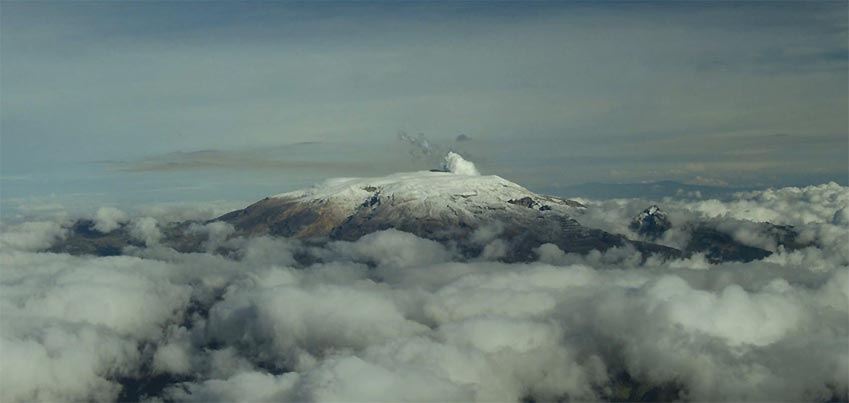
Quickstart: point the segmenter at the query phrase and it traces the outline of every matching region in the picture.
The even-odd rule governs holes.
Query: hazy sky
[[[454,147],[469,154],[484,173],[495,173],[542,192],[582,182],[633,182],[672,179],[695,183],[784,185],[847,180],[849,145],[847,130],[847,2],[559,3],[432,2],[422,3],[154,3],[74,2],[2,3],[0,163],[2,198],[7,200],[59,193],[109,193],[136,183],[148,190],[213,186],[217,198],[243,194],[236,185],[263,183],[252,192],[283,191],[321,177],[377,174],[428,167],[428,161],[412,161],[396,133],[423,134],[446,149]],[[472,140],[454,143],[458,134],[466,134]]]

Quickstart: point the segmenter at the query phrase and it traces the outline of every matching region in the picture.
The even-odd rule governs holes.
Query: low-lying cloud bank
[[[642,259],[634,250],[620,249],[580,256],[566,254],[551,244],[538,247],[538,262],[517,264],[499,263],[491,253],[468,261],[444,245],[394,230],[373,233],[354,242],[333,242],[318,246],[284,238],[227,238],[232,229],[221,223],[198,225],[192,230],[207,237],[206,250],[231,250],[227,256],[210,253],[180,253],[158,245],[157,225],[165,216],[132,217],[108,208],[93,215],[100,231],[128,221],[144,247],[129,247],[121,257],[82,257],[38,252],[65,233],[61,223],[49,221],[2,226],[2,280],[0,284],[0,402],[139,399],[154,401],[373,401],[378,400],[461,401],[685,399],[695,400],[822,401],[849,398],[849,250],[849,189],[830,184],[741,194],[734,201],[665,200],[660,203],[674,223],[711,219],[741,240],[760,245],[769,242],[752,221],[794,226],[812,245],[792,252],[776,246],[772,256],[750,263],[709,264],[699,255],[685,260]],[[580,222],[637,237],[627,227],[629,220],[648,205],[644,200],[588,201]],[[688,234],[671,230],[662,240],[673,246]]]

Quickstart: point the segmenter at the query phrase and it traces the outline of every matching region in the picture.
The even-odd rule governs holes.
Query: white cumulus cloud
[[[678,260],[642,259],[636,249],[625,247],[580,256],[566,253],[550,243],[537,248],[537,262],[509,264],[497,261],[499,228],[486,228],[477,235],[490,252],[464,259],[447,246],[395,230],[379,231],[352,242],[313,243],[286,238],[235,238],[233,228],[219,223],[194,225],[188,232],[208,236],[202,252],[182,253],[159,244],[163,230],[156,218],[127,218],[131,232],[147,246],[125,248],[125,256],[97,257],[38,252],[64,233],[63,222],[36,222],[2,226],[0,272],[0,400],[7,402],[145,399],[189,401],[512,401],[676,399],[704,401],[823,401],[849,398],[849,253],[846,248],[849,226],[842,218],[848,189],[830,185],[742,194],[730,201],[667,201],[661,205],[675,224],[707,220],[753,243],[765,242],[754,221],[768,220],[807,233],[813,244],[791,251],[779,246],[769,258],[747,263],[709,264],[701,254]],[[626,223],[647,205],[645,200],[592,201],[580,219],[631,235]]]

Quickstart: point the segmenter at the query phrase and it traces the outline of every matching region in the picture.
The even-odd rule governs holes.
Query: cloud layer
[[[227,238],[232,229],[221,223],[197,225],[191,231],[207,239],[206,250],[228,250],[228,254],[180,253],[157,245],[158,218],[98,211],[99,224],[125,220],[145,247],[128,247],[120,257],[74,256],[37,252],[65,233],[60,222],[32,222],[2,226],[0,300],[0,401],[114,400],[129,399],[204,401],[372,401],[376,400],[469,401],[639,399],[824,401],[849,398],[849,296],[849,223],[846,219],[847,188],[830,184],[741,194],[732,200],[659,200],[672,220],[710,219],[750,243],[764,242],[752,220],[795,226],[815,243],[792,253],[780,247],[764,261],[711,265],[698,256],[684,260],[642,260],[634,250],[618,249],[581,256],[565,254],[552,244],[538,247],[538,262],[511,265],[497,261],[497,252],[463,260],[450,247],[394,230],[374,233],[355,241],[313,245],[286,238]],[[627,233],[629,218],[647,206],[643,200],[591,201],[581,220]],[[485,237],[491,243],[496,230]]]

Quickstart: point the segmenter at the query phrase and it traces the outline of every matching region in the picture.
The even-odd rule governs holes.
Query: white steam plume
[[[465,160],[461,155],[454,152],[448,152],[445,158],[443,165],[444,170],[460,175],[479,176],[480,174],[474,164],[470,161]]]

